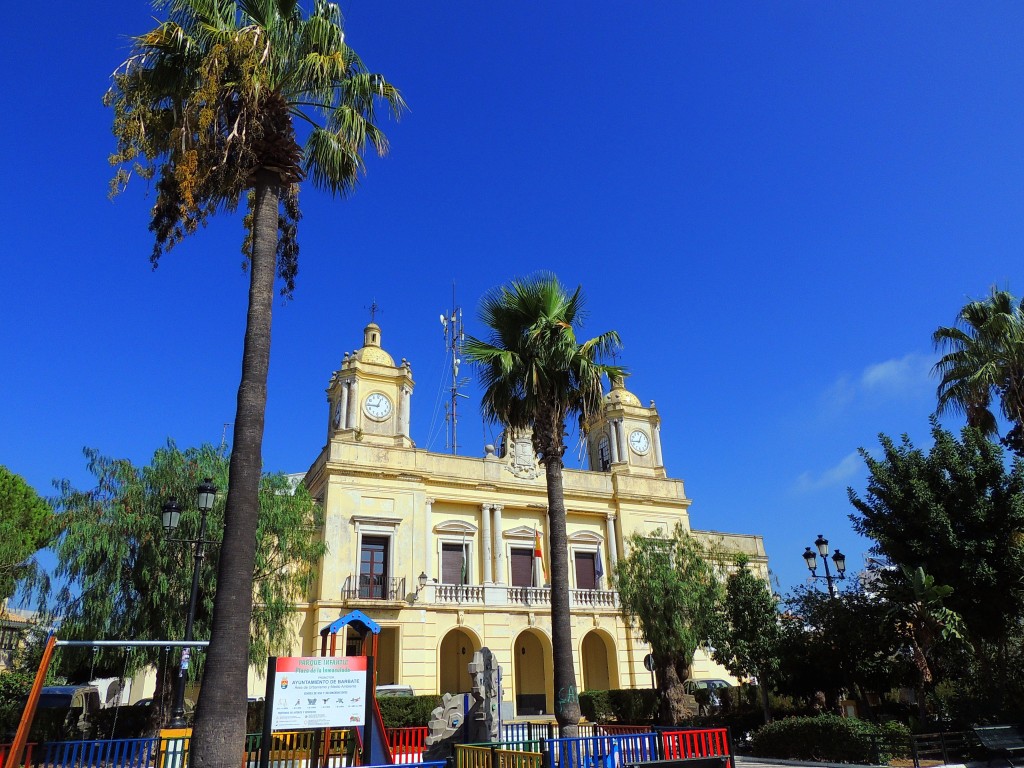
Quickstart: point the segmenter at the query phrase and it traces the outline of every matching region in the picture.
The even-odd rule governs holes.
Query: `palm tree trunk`
[[[567,531],[562,479],[562,458],[553,453],[544,458],[548,504],[550,559],[553,674],[555,695],[555,713],[561,737],[577,737],[580,711],[576,684],[571,634],[571,616],[569,594]]]
[[[190,758],[192,768],[237,768],[244,741],[246,724],[248,653],[253,596],[256,535],[259,513],[259,485],[262,468],[262,442],[264,429],[271,332],[271,320],[278,234],[279,178],[264,171],[256,179],[249,303],[231,454],[229,484],[210,639],[202,687],[198,702]]]

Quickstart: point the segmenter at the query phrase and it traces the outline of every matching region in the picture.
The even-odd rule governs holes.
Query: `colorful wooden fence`
[[[103,740],[104,739],[45,743],[36,748],[35,759],[30,762],[27,755],[24,765],[34,765],[40,768],[108,768],[148,768],[155,763],[159,746],[157,737],[129,739]]]
[[[716,729],[699,729],[676,731],[662,731],[660,735],[662,740],[662,759],[678,760],[699,757],[727,756],[731,755],[727,728],[722,728]]]
[[[418,763],[423,760],[423,755],[426,748],[426,739],[430,729],[426,727],[409,727],[407,728],[387,728],[386,733],[389,746],[395,764],[409,765]]]
[[[26,743],[23,758],[24,764],[29,765],[32,763],[33,752],[37,745],[34,743]],[[7,755],[12,744],[0,744],[0,768],[2,768],[6,761]]]
[[[543,768],[544,754],[539,750],[539,742],[531,742],[538,746],[537,751],[529,751],[522,749],[501,749],[496,744],[486,745],[455,745],[455,762],[456,768]],[[522,742],[511,746],[523,746],[528,742]]]

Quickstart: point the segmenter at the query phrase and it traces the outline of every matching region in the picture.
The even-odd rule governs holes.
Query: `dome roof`
[[[375,323],[371,322],[364,328],[364,346],[354,354],[353,359],[366,363],[388,366],[394,367],[394,359],[380,346],[381,328]]]
[[[603,397],[603,403],[606,405],[618,405],[641,406],[640,400],[632,393],[625,389],[624,385],[624,381],[622,377],[617,376],[612,378],[611,385],[611,391]]]

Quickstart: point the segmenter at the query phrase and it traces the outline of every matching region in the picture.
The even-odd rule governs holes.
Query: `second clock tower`
[[[662,454],[660,435],[660,418],[652,400],[650,407],[644,407],[636,396],[627,390],[621,377],[614,377],[612,383],[611,390],[603,399],[600,413],[591,420],[588,436],[588,451],[591,469],[597,471],[624,472],[661,478],[666,477]]]

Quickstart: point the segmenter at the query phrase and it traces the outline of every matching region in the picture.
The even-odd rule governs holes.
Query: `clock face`
[[[364,402],[364,412],[370,417],[376,420],[382,420],[388,417],[392,411],[392,404],[389,398],[382,393],[377,392],[369,395]]]
[[[645,454],[649,448],[649,439],[646,433],[640,430],[634,430],[630,435],[628,441],[630,446],[633,451],[639,454]]]

